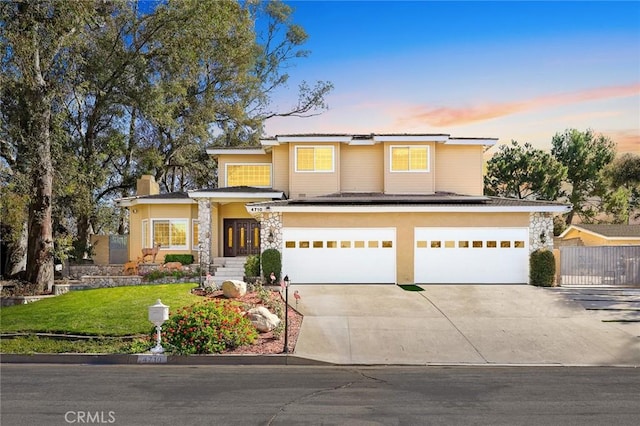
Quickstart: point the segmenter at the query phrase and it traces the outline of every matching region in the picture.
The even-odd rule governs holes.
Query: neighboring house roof
[[[255,212],[265,210],[295,212],[314,211],[370,212],[374,211],[383,212],[418,211],[431,212],[461,211],[472,212],[548,212],[565,213],[571,210],[571,205],[555,202],[524,200],[494,197],[474,196],[468,196],[450,193],[439,193],[427,195],[368,193],[338,193],[323,196],[277,201],[268,201],[249,204],[250,211]]]
[[[575,230],[588,233],[599,236],[605,239],[613,240],[624,239],[636,239],[640,238],[640,225],[607,224],[581,224],[577,225],[571,225],[558,237],[563,239],[571,230]]]

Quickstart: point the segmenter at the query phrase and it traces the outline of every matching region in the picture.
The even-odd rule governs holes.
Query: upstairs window
[[[429,146],[391,146],[391,172],[429,172]]]
[[[261,187],[270,188],[272,185],[271,178],[272,174],[271,169],[271,164],[260,163],[262,164],[226,164],[226,187],[242,186]]]
[[[334,147],[296,147],[295,155],[295,160],[296,172],[334,172]]]

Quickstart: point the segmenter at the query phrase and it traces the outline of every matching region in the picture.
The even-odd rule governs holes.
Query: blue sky
[[[328,97],[329,111],[313,118],[274,118],[265,123],[266,134],[325,132],[366,133],[374,132],[441,133],[472,137],[499,137],[502,144],[514,139],[548,150],[553,135],[567,128],[591,129],[614,138],[621,152],[640,152],[640,2],[539,2],[315,1],[288,1],[294,9],[294,21],[303,26],[310,36],[306,47],[312,54],[288,70],[290,77],[289,90],[280,92],[273,102],[283,108],[295,103],[297,84],[302,81],[330,80],[336,88]]]

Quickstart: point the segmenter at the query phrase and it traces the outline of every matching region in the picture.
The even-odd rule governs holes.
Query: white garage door
[[[414,278],[417,283],[433,284],[444,283],[485,283],[490,284],[527,283],[529,270],[528,228],[415,228],[415,239],[414,243],[415,257]]]
[[[289,275],[291,282],[300,284],[349,283],[396,283],[396,232],[395,228],[283,228],[284,249],[282,254],[283,274]]]

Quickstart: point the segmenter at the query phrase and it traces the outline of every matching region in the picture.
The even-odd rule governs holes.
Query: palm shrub
[[[261,258],[261,262],[263,274],[266,283],[270,282],[269,277],[272,272],[276,275],[276,282],[279,282],[281,273],[282,265],[281,256],[280,252],[276,249],[266,249],[262,254]]]
[[[544,249],[539,249],[530,254],[530,284],[538,286],[550,287],[554,285],[554,282],[556,270],[555,257],[551,251]]]
[[[243,315],[240,303],[226,300],[212,299],[212,300],[180,309],[163,325],[162,340],[168,347],[171,352],[180,355],[221,353],[226,350],[253,343],[257,337],[257,331],[255,327],[247,317]]]
[[[248,256],[244,266],[244,273],[245,277],[260,277],[260,256],[255,255]]]

